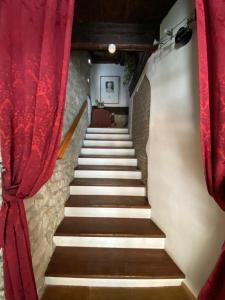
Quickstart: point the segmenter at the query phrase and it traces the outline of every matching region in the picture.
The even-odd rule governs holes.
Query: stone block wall
[[[87,109],[81,119],[71,142],[62,159],[57,161],[52,177],[50,179],[35,196],[24,201],[25,205],[29,229],[33,265],[36,282],[39,295],[42,294],[44,286],[44,274],[49,262],[55,247],[53,240],[54,233],[64,216],[64,205],[69,196],[69,185],[73,178],[74,174],[74,168],[76,165],[88,123]],[[72,51],[69,67],[69,72],[63,125],[62,140],[78,113],[81,106],[86,99],[90,88],[87,80],[90,76],[90,66],[88,63],[88,54],[85,52]],[[1,285],[1,277],[0,280],[0,289],[3,289]],[[1,297],[0,295],[0,300],[4,300]]]
[[[141,169],[144,182],[147,186],[148,170],[146,147],[149,135],[149,129],[150,107],[150,85],[149,81],[146,76],[145,76],[139,88],[138,92],[135,93],[133,100],[132,126],[132,136],[136,153],[138,160],[138,167]]]
[[[118,128],[122,128],[126,127],[124,128],[128,127],[128,115],[125,115],[115,114],[115,119],[116,127]]]

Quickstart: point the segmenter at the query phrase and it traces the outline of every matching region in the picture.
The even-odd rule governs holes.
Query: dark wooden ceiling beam
[[[127,52],[121,51],[115,51],[117,52],[112,55],[107,51],[89,51],[90,59],[91,57],[92,64],[110,64],[108,63],[116,64],[125,65],[125,53]]]
[[[72,42],[71,46],[72,50],[89,50],[87,51],[96,50],[107,50],[108,48],[108,44],[93,43],[83,42]],[[117,50],[120,51],[148,51],[153,52],[155,48],[152,44],[118,44],[116,43]]]
[[[75,0],[75,16],[74,20],[78,23],[83,22],[99,22],[128,23],[150,23],[156,21],[159,25],[163,18],[167,13],[172,6],[177,0]]]
[[[72,41],[72,48],[82,50],[107,50],[108,44],[112,43],[116,44],[118,50],[125,51],[150,51],[154,49],[153,44],[154,39],[157,33],[158,27],[154,24],[129,24],[107,23],[82,23],[78,24],[75,24]]]

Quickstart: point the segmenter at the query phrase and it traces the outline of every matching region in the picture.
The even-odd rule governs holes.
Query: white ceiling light
[[[90,65],[91,63],[91,59],[89,57],[88,62]]]
[[[116,45],[114,44],[109,44],[108,49],[109,53],[114,54],[116,51]]]

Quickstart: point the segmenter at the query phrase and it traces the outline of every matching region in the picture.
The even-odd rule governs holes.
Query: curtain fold
[[[60,142],[68,68],[74,0],[5,0],[0,2],[0,130],[2,161],[5,170],[2,175],[3,187],[3,202],[0,214],[0,245],[3,249],[3,259],[5,294],[7,300],[37,300],[37,294],[33,272],[26,215],[23,200],[33,196],[52,175]]]
[[[199,71],[200,112],[200,125],[201,133],[202,155],[205,169],[205,173],[208,190],[210,194],[221,208],[225,211],[225,58],[225,0],[219,0],[215,1],[207,0],[196,0],[197,25],[198,43]],[[214,270],[199,295],[199,300],[225,300],[225,242],[220,257]]]

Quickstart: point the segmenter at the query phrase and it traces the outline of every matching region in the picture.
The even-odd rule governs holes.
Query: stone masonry
[[[69,185],[73,178],[74,168],[77,164],[77,161],[82,143],[88,124],[87,110],[86,110],[75,132],[72,140],[62,159],[57,161],[52,177],[50,179],[35,196],[29,199],[25,200],[25,205],[29,229],[33,265],[36,282],[39,295],[42,294],[44,286],[44,274],[55,247],[53,240],[54,232],[64,216],[64,205],[69,196]],[[72,51],[69,67],[69,71],[63,127],[62,140],[67,132],[76,116],[83,102],[86,100],[89,93],[89,85],[86,80],[90,75],[90,67],[88,64],[88,54],[85,52]],[[0,278],[0,300],[2,300],[1,295],[3,289],[1,277]]]
[[[135,149],[138,160],[138,165],[141,170],[143,175],[143,180],[147,186],[148,171],[147,166],[147,160],[146,145],[148,140],[149,134],[149,129],[150,107],[150,85],[149,81],[146,76],[145,76],[140,86],[138,92],[134,96],[133,102],[132,129],[132,135]]]

